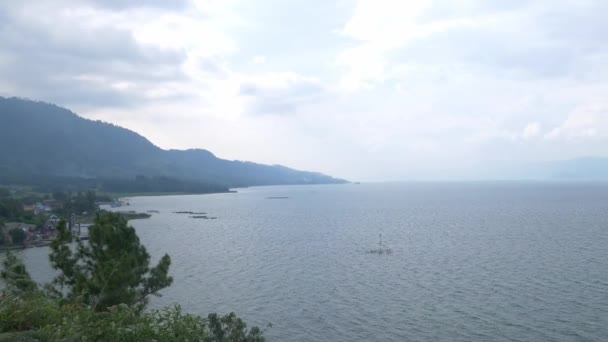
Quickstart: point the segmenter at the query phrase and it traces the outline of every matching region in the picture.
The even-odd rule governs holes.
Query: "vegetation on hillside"
[[[48,193],[56,188],[78,191],[89,189],[108,192],[176,192],[205,193],[226,191],[230,188],[260,185],[338,183],[344,181],[317,173],[299,171],[280,166],[263,165],[247,162],[222,160],[205,150],[162,150],[137,133],[108,123],[84,119],[66,109],[50,104],[15,98],[0,98],[0,184],[28,184]]]
[[[24,209],[24,205],[30,205],[42,200],[42,197],[38,196],[29,196],[25,198],[7,197],[0,197],[0,225],[5,222],[20,222],[37,225],[42,223],[42,219],[35,214],[34,211],[28,211]]]
[[[36,193],[29,190],[0,187],[0,249],[39,246],[48,246],[57,234],[57,225],[59,218],[73,222],[75,231],[82,224],[86,225],[93,222],[101,204],[116,204],[121,205],[123,203],[108,195],[97,193],[93,191],[71,192],[56,191],[52,193]],[[150,213],[143,213],[127,210],[116,213],[126,220],[142,219],[151,217]]]

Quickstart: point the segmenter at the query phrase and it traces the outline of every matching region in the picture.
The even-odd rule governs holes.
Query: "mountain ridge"
[[[3,179],[16,181],[20,178],[37,177],[108,180],[123,180],[168,179],[205,184],[214,188],[213,192],[230,188],[265,185],[312,184],[329,184],[344,183],[347,181],[315,172],[295,170],[281,165],[267,165],[244,161],[220,159],[207,149],[195,148],[184,150],[169,149],[165,150],[155,145],[145,137],[136,132],[110,123],[83,118],[68,109],[49,103],[12,97],[0,97],[0,184]]]

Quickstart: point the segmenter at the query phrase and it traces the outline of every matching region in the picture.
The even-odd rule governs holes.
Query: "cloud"
[[[604,140],[608,140],[608,106],[599,105],[579,107],[569,114],[566,120],[560,125],[554,128],[544,136],[547,140],[553,140],[562,139],[568,141],[593,140],[599,139]]]
[[[522,136],[524,140],[528,140],[533,139],[539,136],[541,131],[541,127],[539,123],[537,122],[532,122],[528,124],[527,124],[523,131]]]
[[[266,60],[265,56],[259,55],[255,55],[253,59],[253,63],[258,64],[263,64],[267,61]]]
[[[5,6],[6,19],[0,25],[0,40],[4,41],[0,48],[0,56],[5,62],[0,65],[1,83],[9,83],[15,94],[70,105],[111,106],[131,105],[140,101],[155,100],[154,90],[173,82],[184,81],[184,75],[179,65],[186,57],[179,51],[164,50],[139,44],[128,31],[117,24],[127,20],[126,15],[108,19],[105,23],[96,23],[106,12],[92,9],[65,11],[48,7],[44,3],[14,8]],[[46,11],[52,20],[31,15],[38,11]],[[160,98],[180,97],[180,94],[169,94]]]
[[[589,1],[576,4],[568,1],[548,2],[517,1],[513,2],[481,1],[452,2],[444,1],[419,1],[413,2],[385,0],[379,1],[359,0],[353,15],[340,32],[357,43],[341,52],[336,61],[343,69],[342,83],[347,90],[388,82],[401,76],[396,71],[409,67],[420,68],[431,65],[436,66],[466,68],[469,72],[491,74],[497,76],[524,79],[544,79],[560,77],[593,77],[591,70],[608,56],[608,41],[599,37],[608,32],[608,23],[599,15],[608,9],[608,5],[601,1]]]
[[[320,0],[266,0],[254,1],[227,0],[131,1],[71,0],[43,1],[0,1],[0,94],[55,102],[92,118],[110,121],[134,129],[166,148],[206,147],[222,157],[288,165],[358,179],[399,179],[435,176],[489,160],[547,160],[606,153],[608,129],[605,95],[608,91],[608,24],[602,15],[608,11],[608,2],[596,0],[577,1],[421,0],[343,0],[335,2]]]
[[[294,113],[297,110],[302,110],[305,105],[313,103],[326,96],[325,90],[318,80],[304,77],[294,73],[275,73],[247,77],[242,81],[239,91],[239,95],[247,98],[249,110],[252,114],[259,115],[276,114],[281,115]]]
[[[94,4],[95,6],[117,10],[122,10],[132,8],[150,7],[164,9],[181,9],[185,7],[190,3],[186,0],[173,0],[169,1],[163,0],[148,0],[144,1],[138,0],[89,0],[89,3]]]

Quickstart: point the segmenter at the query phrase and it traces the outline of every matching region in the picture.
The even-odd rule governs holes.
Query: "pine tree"
[[[150,256],[139,240],[133,227],[128,226],[126,219],[117,213],[102,212],[97,214],[94,225],[89,228],[89,243],[79,241],[74,251],[69,245],[73,238],[64,221],[59,223],[57,239],[52,244],[50,258],[52,266],[61,272],[54,280],[54,294],[72,299],[78,299],[100,311],[119,304],[133,305],[142,308],[147,304],[150,295],[159,296],[159,291],[171,285],[173,279],[168,274],[171,259],[166,253],[155,267],[150,268]]]

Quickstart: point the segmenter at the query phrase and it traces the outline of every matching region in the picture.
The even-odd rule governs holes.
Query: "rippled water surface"
[[[273,322],[267,333],[270,341],[608,341],[608,186],[504,183],[428,184],[365,184],[359,185],[268,187],[244,189],[235,194],[131,198],[129,210],[159,210],[150,219],[131,222],[155,259],[167,252],[172,258],[173,286],[165,290],[162,298],[153,300],[154,306],[179,302],[186,311],[202,314],[234,311],[249,323],[261,326]],[[24,250],[26,261],[37,278],[45,278],[47,249]],[[368,250],[377,247],[379,233],[394,252],[390,255],[368,254]],[[174,211],[205,212],[216,220],[196,219]]]

